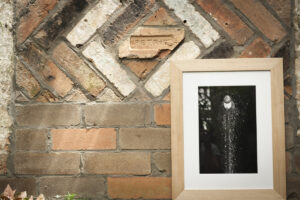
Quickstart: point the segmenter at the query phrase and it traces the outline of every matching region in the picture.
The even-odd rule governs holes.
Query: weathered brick
[[[284,78],[284,86],[285,98],[289,99],[289,96],[290,98],[293,94],[293,86],[292,88],[293,82],[292,78],[289,74],[288,76]]]
[[[300,148],[297,148],[294,153],[294,164],[295,170],[297,174],[300,174]]]
[[[300,177],[298,176],[288,176],[287,179],[287,195],[289,195],[293,193],[299,194],[298,195],[300,198],[300,189],[299,191],[300,185]]]
[[[120,126],[143,125],[150,123],[150,109],[151,111],[150,105],[146,104],[100,104],[96,105],[89,105],[85,107],[84,111],[86,123],[89,125],[93,125],[112,126],[116,125]]]
[[[182,46],[181,45],[178,49],[158,70],[154,73],[146,83],[145,86],[146,89],[155,96],[159,96],[169,85],[170,77],[169,70],[170,72],[170,61],[188,59],[193,59],[199,56],[200,54],[200,50],[198,46],[192,41],[184,43]]]
[[[105,179],[102,177],[42,177],[40,180],[39,187],[39,191],[43,194],[48,197],[54,197],[57,195],[66,195],[67,192],[76,194],[76,199],[77,197],[88,198],[99,198],[103,196],[105,192],[105,183],[104,185]]]
[[[155,25],[159,26],[172,25],[177,25],[176,21],[171,17],[169,15],[165,9],[164,8],[160,8],[148,19],[147,20],[143,25]]]
[[[158,104],[154,106],[155,117],[155,121],[157,125],[170,125],[171,123],[171,109],[170,104]]]
[[[291,48],[290,41],[286,41],[284,45],[271,57],[283,58],[283,71],[284,73],[288,71],[290,69],[291,65],[291,56],[290,58],[291,54],[290,56],[291,52],[290,50]]]
[[[80,89],[76,88],[74,88],[70,95],[68,95],[65,99],[66,101],[71,102],[87,102],[89,101],[86,97],[82,92]]]
[[[140,101],[144,102],[149,101],[151,101],[151,99],[144,90],[140,89],[137,89],[131,97],[129,101],[133,102]]]
[[[194,6],[191,5],[188,0],[164,0],[164,1],[170,9],[174,9],[175,14],[188,26],[191,30],[201,41],[204,45],[206,47],[207,47],[211,46],[214,42],[215,41],[220,38],[219,34],[204,17],[201,16],[200,13],[195,10]]]
[[[166,50],[173,50],[184,38],[184,28],[156,27],[138,27],[132,35],[119,46],[119,57],[122,58],[152,58],[158,55],[161,51]]]
[[[295,67],[296,83],[296,91],[297,107],[298,111],[300,111],[300,59],[295,59]],[[285,110],[286,115],[285,114],[285,119],[288,119],[289,113],[286,111]],[[300,130],[297,130],[297,135],[299,138],[300,134]],[[286,110],[288,109],[284,109]],[[300,119],[300,116],[299,117]]]
[[[28,98],[23,94],[23,92],[17,90],[16,93],[15,98],[15,102],[29,102]]]
[[[86,153],[83,155],[84,165],[84,172],[88,174],[124,174],[145,175],[151,173],[151,162],[150,153],[142,152],[130,152],[114,153],[107,152],[103,153]]]
[[[98,101],[109,102],[120,102],[121,100],[114,92],[114,91],[108,88],[106,88],[105,91],[102,92],[101,96],[98,97]]]
[[[213,51],[203,57],[203,58],[207,59],[212,58],[231,58],[234,54],[234,50],[232,45],[227,42],[224,42],[222,43],[218,46],[213,49]]]
[[[157,153],[153,153],[152,158],[153,156],[153,161],[155,165],[158,169],[159,171],[168,174],[166,175],[171,175],[171,153],[169,152],[155,152]]]
[[[119,1],[115,0],[102,0],[86,14],[67,36],[67,38],[71,43],[74,46],[83,44],[85,42],[94,34],[97,29],[101,27],[115,10],[121,5]]]
[[[101,43],[100,38],[96,38],[93,42],[91,42],[87,48],[83,51],[83,54],[96,65],[96,66],[113,84],[121,93],[122,95],[126,96],[130,94],[136,87],[135,85],[130,79],[126,72],[115,59],[108,50],[107,50],[103,47]]]
[[[273,41],[280,41],[286,34],[286,32],[282,26],[279,22],[259,1],[253,0],[243,1],[245,0],[231,0],[237,8],[243,12],[259,29],[260,31]]]
[[[26,178],[24,177],[20,178],[16,178],[0,177],[0,191],[4,191],[8,184],[10,185],[13,190],[16,190],[16,193],[19,193],[23,191],[27,191],[27,194],[30,195],[37,195],[37,191],[36,184],[37,186],[36,179],[32,177],[28,177]]]
[[[108,195],[110,198],[131,199],[141,199],[139,198],[148,199],[171,199],[171,178],[163,177],[128,177],[118,178],[108,177]]]
[[[28,105],[24,106],[16,106],[16,121],[19,126],[49,126],[70,125],[78,125],[80,122],[80,109],[78,105]]]
[[[72,81],[55,65],[52,61],[45,57],[45,56],[40,49],[38,49],[35,45],[31,45],[25,50],[27,51],[22,52],[22,56],[23,58],[31,67],[33,69],[38,73],[45,83],[46,83],[51,87],[55,89],[60,96],[65,96],[72,88]]]
[[[87,0],[69,0],[60,11],[58,11],[55,15],[51,17],[35,37],[40,44],[45,48],[49,48],[52,42],[56,40],[58,36],[62,34],[68,25],[70,24],[87,8],[88,4]]]
[[[291,5],[290,1],[284,0],[265,0],[269,3],[268,4],[272,6],[272,7],[283,21],[288,25],[292,24],[291,23]]]
[[[292,172],[292,156],[291,152],[286,152],[286,173],[288,174]]]
[[[172,100],[171,99],[171,93],[169,92],[163,99],[163,100],[168,101]]]
[[[154,4],[155,0],[136,0],[131,3],[128,6],[123,13],[118,16],[115,21],[111,23],[100,34],[103,39],[104,44],[109,45],[115,44],[124,34],[128,32],[129,28],[130,29],[137,24],[139,20],[147,14],[148,14],[149,10]]]
[[[53,56],[60,65],[79,81],[82,86],[89,92],[93,95],[96,96],[105,88],[105,83],[101,78],[97,76],[95,72],[88,67],[81,58],[76,55],[65,43],[61,43],[54,49]]]
[[[208,13],[216,20],[219,24],[233,39],[237,41],[238,44],[244,44],[246,40],[250,38],[253,33],[249,27],[234,13],[230,10],[223,4],[221,0],[197,0],[196,2]]]
[[[18,174],[74,174],[78,174],[80,171],[80,153],[34,153],[32,152],[28,153],[20,152],[16,154],[14,159],[15,173]]]
[[[243,58],[250,58],[261,57],[265,57],[269,56],[269,55],[271,51],[271,47],[260,38],[257,38],[241,53],[240,57]]]
[[[37,95],[40,91],[41,89],[39,84],[35,78],[32,75],[24,66],[24,65],[19,62],[18,62],[16,66],[16,82],[19,87],[25,90],[28,96],[32,98]]]
[[[286,137],[285,135],[286,141],[286,149],[289,149],[293,147],[294,145],[294,130],[292,126],[290,125],[286,125],[285,128],[285,133]]]
[[[170,149],[171,145],[171,138],[170,129],[168,128],[121,128],[119,132],[119,142],[120,148],[125,149]]]
[[[109,128],[104,128],[100,129],[54,129],[51,131],[52,137],[52,149],[57,150],[93,150],[116,149],[116,133],[115,129]]]
[[[19,15],[23,12],[22,11],[27,5],[30,1],[31,0],[19,0],[17,1],[16,2],[16,6],[15,4],[16,10],[16,16],[21,16]]]
[[[43,90],[37,97],[35,100],[38,102],[44,103],[51,102],[57,102],[58,100],[58,98],[54,96],[55,95],[48,90]]]
[[[20,19],[20,23],[17,28],[17,39],[18,43],[22,43],[23,41],[27,39],[27,38],[49,13],[49,11],[53,9],[57,3],[57,0],[37,0],[34,4],[30,5],[29,10],[29,12]]]
[[[124,60],[123,63],[127,66],[142,80],[146,78],[148,74],[152,71],[159,62],[155,60]]]
[[[0,156],[0,174],[7,174],[7,164],[8,154],[6,153],[1,153]]]
[[[47,149],[47,130],[35,129],[17,129],[15,135],[16,133],[16,150],[33,151],[37,150],[44,151]]]

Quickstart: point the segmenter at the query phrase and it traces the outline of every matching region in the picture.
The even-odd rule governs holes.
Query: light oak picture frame
[[[285,148],[284,121],[283,69],[282,58],[243,58],[241,59],[203,59],[179,61],[173,61],[170,65],[171,87],[171,113],[172,157],[172,199],[177,200],[266,200],[281,200],[286,199]],[[190,190],[185,188],[184,161],[184,143],[183,110],[183,73],[206,72],[253,72],[261,72],[265,71],[270,72],[271,100],[272,138],[273,178],[273,189],[194,189]]]

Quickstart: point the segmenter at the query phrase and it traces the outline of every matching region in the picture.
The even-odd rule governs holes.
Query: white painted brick
[[[114,57],[102,46],[99,37],[89,44],[89,45],[83,52],[84,55],[88,58],[92,60],[96,66],[115,86],[122,94],[122,95],[126,96],[130,94],[136,87],[135,85],[130,79],[127,74],[125,70],[121,68],[120,64],[116,61]]]
[[[194,42],[190,41],[185,43],[167,60],[159,69],[159,70],[154,73],[150,79],[146,82],[145,87],[153,96],[158,96],[169,86],[170,78],[170,72],[169,74],[170,68],[170,61],[188,59],[193,59],[199,56],[200,54],[200,50],[198,46],[196,46]]]
[[[8,143],[8,138],[11,130],[12,120],[9,113],[8,109],[10,105],[11,101],[12,87],[13,65],[13,57],[14,59],[13,50],[13,34],[11,30],[13,22],[13,0],[7,0],[5,1],[0,1],[0,76],[0,135],[0,143],[1,155],[6,153],[5,147]],[[5,162],[5,159],[0,161]],[[1,174],[3,170],[0,170]]]
[[[200,13],[195,10],[194,6],[189,3],[188,0],[164,0],[165,4],[166,3],[169,8],[174,9],[175,14],[182,20],[186,20],[186,24],[191,30],[201,41],[204,45],[206,47],[207,47],[211,46],[214,42],[215,41],[220,38],[219,34],[204,17],[201,16]]]
[[[67,36],[67,38],[71,43],[71,44],[75,46],[78,44],[82,44],[88,40],[95,32],[95,31],[103,25],[111,14],[121,5],[119,0],[101,0],[96,6],[89,11],[86,15],[73,29]]]

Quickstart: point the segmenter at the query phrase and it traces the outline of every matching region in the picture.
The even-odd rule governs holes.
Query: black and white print
[[[256,118],[256,90],[255,86],[222,86],[204,87],[198,86],[199,129],[200,174],[216,174],[223,173],[227,174],[238,173],[257,173],[257,141]]]

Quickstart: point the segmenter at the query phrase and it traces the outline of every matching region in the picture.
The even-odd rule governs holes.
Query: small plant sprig
[[[64,200],[87,200],[85,199],[79,198],[75,198],[77,195],[73,193],[69,193],[69,191],[67,195],[66,194]]]

